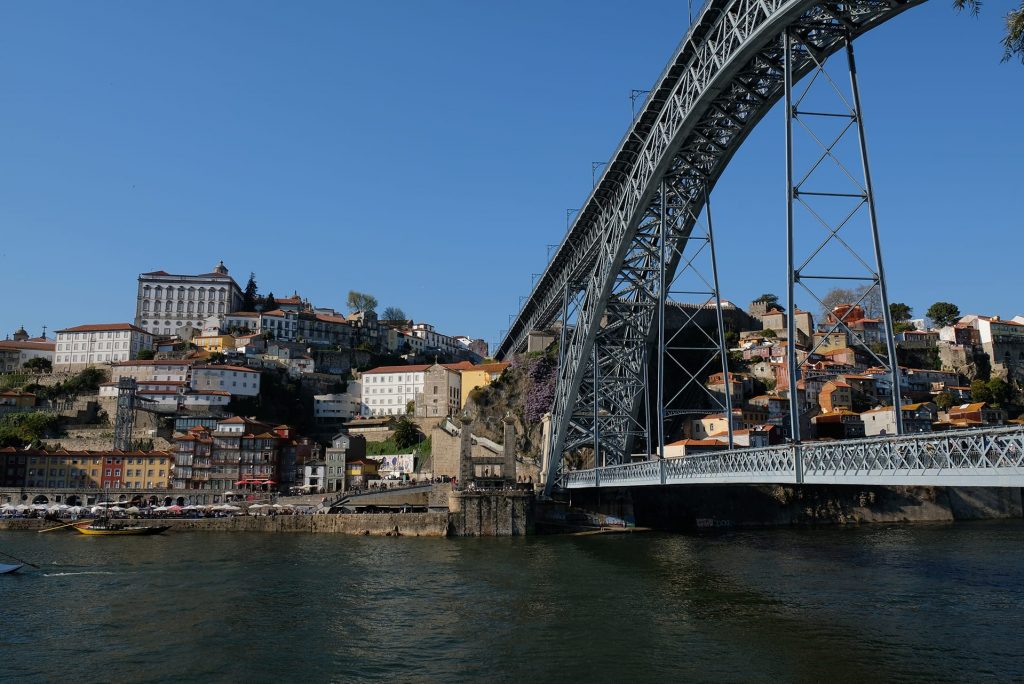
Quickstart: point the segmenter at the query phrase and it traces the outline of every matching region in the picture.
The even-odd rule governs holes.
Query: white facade
[[[0,341],[0,353],[6,361],[0,367],[0,371],[12,371],[22,368],[26,362],[33,358],[47,358],[53,365],[55,358],[55,341],[39,338],[23,340],[6,340]]]
[[[105,365],[135,358],[140,351],[153,349],[153,338],[151,334],[133,325],[125,323],[84,325],[57,331],[54,366],[54,370],[79,370],[90,366]]]
[[[314,417],[316,423],[324,423],[346,421],[360,414],[361,396],[361,383],[350,381],[347,391],[343,393],[327,394],[314,396]]]
[[[221,261],[211,273],[196,275],[178,275],[160,271],[140,274],[138,278],[137,306],[135,324],[155,335],[172,335],[180,328],[188,326],[202,329],[205,318],[215,314],[224,315],[235,311],[241,306],[242,293],[238,285],[228,274],[228,270]]]
[[[204,365],[193,367],[190,383],[192,389],[196,391],[209,390],[218,390],[227,392],[233,396],[258,396],[260,388],[260,371],[237,366],[221,365]]]
[[[141,383],[152,381],[168,381],[182,383],[188,382],[192,365],[192,360],[179,360],[171,359],[157,360],[137,360],[115,363],[111,368],[111,383],[115,384],[122,377],[130,377]]]
[[[417,395],[422,394],[424,385],[424,373],[429,366],[419,365],[417,366],[407,366],[383,367],[365,372],[361,378],[360,414],[367,416],[406,415],[409,402],[415,402]]]
[[[429,350],[436,349],[448,354],[455,354],[463,348],[456,339],[450,336],[441,334],[435,331],[434,326],[426,323],[417,323],[412,326],[411,334],[423,342],[423,349]]]

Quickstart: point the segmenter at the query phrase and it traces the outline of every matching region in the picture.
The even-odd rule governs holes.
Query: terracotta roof
[[[716,439],[684,439],[664,445],[667,446],[709,446],[722,447],[727,445]]]
[[[116,362],[111,365],[118,367],[133,366],[189,366],[193,364],[193,361],[189,359],[153,359],[149,360],[133,360]]]
[[[240,372],[245,372],[259,374],[259,370],[252,369],[244,367],[229,365],[197,365],[194,370],[205,370],[209,369],[216,370],[222,370]]]
[[[151,334],[147,331],[128,323],[109,323],[107,324],[89,324],[58,330],[57,333],[78,332],[122,331],[129,330],[149,335]]]
[[[316,320],[325,322],[329,323],[349,325],[349,323],[344,317],[340,316],[335,316],[323,314],[316,314],[315,317]]]
[[[8,349],[50,351],[55,351],[56,345],[54,341],[46,340],[39,338],[25,340],[4,340],[0,341],[0,349]]]
[[[491,373],[500,372],[511,366],[510,362],[498,362],[494,363],[477,365],[463,370],[471,371],[482,371]]]

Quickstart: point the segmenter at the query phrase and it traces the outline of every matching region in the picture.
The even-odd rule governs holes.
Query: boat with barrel
[[[170,525],[154,525],[148,526],[144,525],[130,524],[126,521],[99,518],[94,520],[80,523],[72,527],[82,535],[105,536],[132,536],[155,535],[160,534],[169,529]]]

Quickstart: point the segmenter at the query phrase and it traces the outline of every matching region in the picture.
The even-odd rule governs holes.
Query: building
[[[865,426],[859,414],[845,409],[813,416],[811,421],[815,428],[817,438],[844,439],[865,437]]]
[[[153,335],[172,335],[177,330],[185,326],[202,328],[204,319],[213,314],[225,315],[237,311],[241,306],[243,297],[241,290],[221,260],[211,273],[196,275],[177,275],[161,271],[139,274],[135,325],[148,331]]]
[[[841,409],[851,410],[853,405],[851,386],[845,382],[838,380],[825,382],[818,396],[818,402],[823,412],[829,413]]]
[[[366,457],[362,457],[347,461],[345,465],[345,489],[360,489],[364,488],[371,482],[379,479],[377,462]]]
[[[423,391],[416,396],[414,414],[418,417],[436,417],[453,416],[457,414],[461,408],[461,397],[462,397],[460,364],[433,364],[424,373]]]
[[[203,334],[192,338],[191,343],[202,350],[211,353],[222,353],[236,350],[236,338],[230,334],[219,334],[209,335]]]
[[[324,476],[324,483],[325,491],[331,492],[338,491],[344,491],[346,487],[346,465],[349,460],[363,460],[366,456],[366,439],[361,436],[355,436],[342,432],[333,436],[331,440],[331,446],[325,450],[324,461],[326,468]]]
[[[153,335],[143,329],[128,323],[82,325],[57,331],[54,370],[77,371],[91,366],[104,365],[137,358],[140,351],[153,349]]]
[[[199,489],[225,492],[240,489],[270,488],[276,486],[279,480],[278,471],[283,449],[296,439],[288,426],[273,426],[243,417],[234,417],[218,421],[215,430],[205,426],[192,427],[185,433],[176,433],[173,438],[175,449],[174,487],[178,489]]]
[[[64,450],[48,451],[39,449],[21,450],[0,449],[0,460],[6,460],[3,477],[3,485],[33,488],[70,489],[169,489],[173,457],[168,451],[74,451]],[[15,482],[20,476],[21,482]]]
[[[153,359],[149,360],[137,360],[118,362],[111,365],[111,382],[115,384],[121,377],[128,377],[134,379],[138,382],[163,381],[187,383],[190,377],[193,361],[186,359]]]
[[[22,326],[14,333],[12,338],[0,341],[0,371],[5,372],[14,371],[23,368],[25,363],[33,358],[43,358],[49,360],[53,365],[55,357],[56,342],[45,337],[31,338]]]
[[[477,365],[461,370],[461,406],[465,406],[471,393],[478,388],[485,387],[495,381],[510,366],[510,362],[497,362],[495,363]]]
[[[931,432],[938,415],[937,407],[928,401],[923,403],[905,404],[901,407],[902,416],[905,433]],[[895,419],[895,413],[892,406],[882,406],[861,413],[861,418],[864,425],[865,436],[880,436],[897,434]]]
[[[1002,425],[1007,418],[1004,410],[991,407],[985,402],[976,402],[950,407],[948,411],[948,421],[953,428],[968,428],[989,425]]]
[[[314,395],[314,419],[317,424],[329,424],[342,423],[360,415],[361,389],[360,384],[351,380],[345,393]]]
[[[664,450],[664,456],[667,458],[685,456],[690,456],[703,453],[722,451],[728,449],[728,444],[717,439],[683,439],[665,445]]]
[[[260,371],[239,366],[227,365],[197,365],[192,368],[190,384],[191,388],[196,391],[211,390],[219,390],[227,392],[233,396],[258,396],[260,391]]]
[[[960,322],[973,326],[977,331],[981,346],[990,359],[993,374],[1008,380],[1024,380],[1024,317],[1016,317],[1021,320],[1005,320],[997,316],[988,317],[972,315],[962,318]]]

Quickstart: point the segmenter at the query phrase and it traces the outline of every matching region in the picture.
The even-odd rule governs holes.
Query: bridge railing
[[[804,478],[855,476],[873,473],[889,473],[906,477],[917,475],[993,474],[1012,475],[1024,475],[1024,433],[1019,426],[934,433],[921,433],[896,437],[805,444],[801,447]]]
[[[715,483],[787,483],[850,484],[1019,486],[1024,483],[1024,429],[1015,426],[849,440],[818,442],[707,453],[566,472],[562,477],[563,487],[570,488]]]

